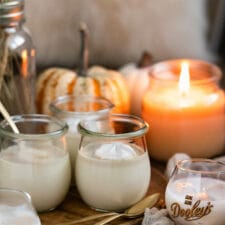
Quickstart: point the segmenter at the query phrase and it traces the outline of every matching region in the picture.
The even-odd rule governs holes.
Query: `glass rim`
[[[222,77],[222,70],[216,65],[212,63],[201,60],[195,59],[182,58],[180,59],[175,59],[163,61],[157,63],[150,67],[149,72],[150,77],[156,81],[165,82],[177,82],[177,80],[169,79],[164,79],[157,76],[157,73],[170,70],[173,68],[179,68],[180,70],[180,66],[182,62],[189,62],[189,67],[192,68],[204,67],[206,69],[212,71],[210,72],[211,76],[206,78],[191,80],[191,83],[194,85],[207,84],[213,82],[218,82]]]
[[[127,133],[122,133],[117,134],[111,133],[104,133],[92,131],[88,129],[86,129],[84,124],[87,122],[94,121],[101,121],[101,118],[96,120],[91,119],[87,120],[80,121],[78,125],[78,130],[81,135],[88,136],[94,136],[104,138],[116,139],[120,139],[133,138],[142,136],[146,134],[149,128],[149,126],[147,122],[146,122],[141,118],[140,117],[128,114],[111,114],[109,118],[109,121],[122,121],[120,122],[131,121],[131,120],[135,121],[135,124],[138,124],[140,128],[138,130]]]
[[[18,189],[9,188],[5,187],[0,187],[0,193],[7,192],[19,194],[23,195],[29,202],[31,204],[32,204],[32,200],[31,196],[28,192]]]
[[[86,95],[80,96],[79,97],[74,95],[65,95],[57,97],[54,101],[52,101],[49,106],[51,112],[57,114],[63,114],[69,116],[75,116],[80,117],[85,116],[85,117],[90,115],[96,114],[96,112],[101,113],[105,113],[112,109],[115,105],[105,98],[101,97],[94,97]],[[99,103],[98,102],[106,105],[106,107],[99,110],[93,111],[69,111],[61,109],[58,106],[57,108],[57,104],[65,103],[72,100],[77,99],[78,97],[79,101],[81,99],[89,101],[91,100],[97,103]]]
[[[179,160],[176,164],[177,169],[188,172],[196,174],[211,174],[224,173],[225,175],[225,163],[217,160],[201,158],[191,158],[193,159],[189,159]],[[224,169],[218,169],[213,171],[197,170],[192,169],[184,167],[185,164],[189,162],[192,163],[202,162],[203,164],[204,162],[214,164],[220,165],[224,167]]]
[[[6,130],[4,127],[9,125],[8,121],[4,120],[0,122],[0,136],[4,135],[8,137],[8,138],[12,138],[24,140],[33,140],[44,139],[48,139],[51,137],[56,137],[61,136],[67,132],[68,130],[68,126],[65,122],[58,119],[52,116],[47,115],[43,114],[22,114],[20,115],[14,115],[10,116],[12,120],[16,123],[17,122],[22,122],[35,120],[37,122],[44,122],[48,123],[52,122],[58,125],[61,128],[56,129],[56,130],[40,134],[31,134],[19,133],[15,133],[12,131]]]

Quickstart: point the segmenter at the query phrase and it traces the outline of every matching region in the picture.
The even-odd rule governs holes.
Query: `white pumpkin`
[[[130,94],[130,98],[131,100],[130,105],[131,109],[130,110],[131,114],[133,114],[137,116],[141,116],[141,111],[142,99],[143,95],[146,91],[149,85],[149,77],[148,73],[150,68],[151,61],[151,57],[148,53],[144,52],[141,59],[141,62],[137,64],[138,63],[129,63],[125,65],[119,69],[119,72],[124,75],[125,79],[126,79]]]

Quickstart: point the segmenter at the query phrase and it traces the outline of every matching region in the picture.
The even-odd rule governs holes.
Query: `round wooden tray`
[[[66,198],[62,204],[54,210],[50,212],[46,213],[43,213],[39,214],[40,220],[41,218],[42,225],[56,225],[59,223],[63,222],[67,222],[82,218],[88,216],[97,214],[99,213],[95,211],[89,207],[84,203],[75,189],[72,186]],[[150,186],[148,192],[148,194],[152,194],[158,192],[161,194],[161,198],[164,199],[164,195],[167,182],[164,176],[160,171],[153,167],[151,169],[151,181]],[[118,219],[115,221],[108,224],[111,224],[132,225],[137,224],[141,224],[141,222],[143,218],[140,218],[131,220],[122,219]],[[98,221],[96,220],[94,221],[90,221],[82,223],[84,225],[89,225],[93,224]]]

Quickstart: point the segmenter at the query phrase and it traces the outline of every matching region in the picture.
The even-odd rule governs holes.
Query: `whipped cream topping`
[[[94,155],[96,158],[105,159],[115,160],[128,159],[134,158],[137,154],[135,150],[129,145],[122,143],[109,143],[101,145],[97,150],[96,150]]]

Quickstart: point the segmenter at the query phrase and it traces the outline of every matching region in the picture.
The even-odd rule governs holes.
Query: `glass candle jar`
[[[141,119],[137,117],[129,115],[111,115],[110,121],[101,119],[81,121],[78,126],[80,132],[82,136],[81,143],[77,156],[76,167],[76,182],[78,190],[83,200],[90,206],[98,210],[111,211],[120,211],[129,207],[144,197],[148,190],[150,179],[150,162],[145,140],[145,134],[148,129],[148,125]],[[106,132],[105,126],[110,127]]]
[[[218,155],[224,151],[225,141],[225,97],[224,92],[219,86],[219,82],[221,78],[221,71],[217,66],[203,61],[193,60],[173,60],[159,63],[153,66],[150,70],[150,83],[148,91],[145,94],[142,101],[142,117],[151,125],[151,132],[147,134],[148,145],[150,149],[150,154],[153,158],[166,161],[174,154],[178,152],[183,152],[188,154],[192,157],[201,157],[206,158]]]
[[[20,115],[11,117],[21,133],[13,133],[7,121],[3,120],[0,124],[0,149],[0,169],[1,173],[0,180],[0,187],[4,187],[22,190],[27,192],[31,195],[34,206],[38,212],[46,211],[53,209],[63,201],[69,189],[71,177],[71,170],[69,158],[69,155],[65,147],[65,138],[64,136],[68,129],[68,127],[65,123],[47,115],[29,114],[25,115]]]
[[[22,224],[37,225],[41,225],[40,219],[39,218],[32,204],[30,195],[28,193],[21,191],[12,189],[0,188],[0,224],[20,225]]]
[[[25,17],[24,12],[25,0],[12,0],[8,1],[1,1],[0,4],[0,63],[0,98],[10,114],[14,114],[35,113],[35,103],[34,98],[35,92],[36,59],[35,48],[30,33],[25,26]]]
[[[191,159],[189,160],[178,161],[177,165],[173,174],[168,183],[165,196],[166,206],[172,219],[176,222],[177,225],[194,225],[198,224],[211,225],[225,225],[225,219],[224,215],[225,209],[225,164],[221,162],[212,160],[202,159]]]
[[[87,96],[81,96],[77,97],[72,95],[68,95],[66,96],[60,96],[54,101],[50,104],[50,109],[54,116],[66,122],[69,126],[69,130],[66,136],[67,144],[67,148],[70,155],[72,174],[72,184],[76,183],[75,182],[74,177],[74,173],[76,157],[80,142],[80,135],[77,129],[77,126],[80,121],[85,119],[89,119],[108,118],[113,107],[113,104],[104,98]]]

